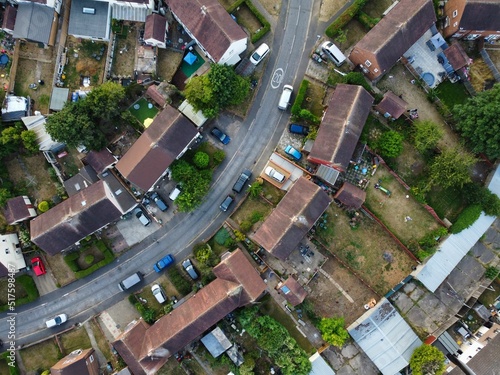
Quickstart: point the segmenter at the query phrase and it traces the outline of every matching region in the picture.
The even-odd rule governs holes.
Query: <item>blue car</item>
[[[211,130],[211,134],[216,138],[222,143],[225,145],[227,145],[230,141],[230,137],[226,134],[216,127],[215,127]]]
[[[153,267],[155,271],[159,273],[161,271],[169,266],[174,263],[174,259],[172,255],[168,254],[170,255],[168,255],[161,259],[156,263],[155,263]]]
[[[73,92],[72,95],[71,100],[73,101],[71,102],[75,102],[78,101],[79,97],[79,94],[77,92]]]
[[[290,145],[288,145],[285,149],[285,153],[293,158],[298,161],[299,160],[301,159],[302,155],[301,153]]]

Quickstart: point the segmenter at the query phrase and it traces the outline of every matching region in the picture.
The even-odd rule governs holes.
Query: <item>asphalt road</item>
[[[168,223],[153,235],[137,245],[117,260],[88,277],[43,296],[34,303],[21,306],[15,310],[15,325],[16,345],[22,345],[42,339],[75,324],[80,323],[122,300],[129,293],[120,292],[117,283],[134,272],[139,271],[146,275],[145,284],[154,281],[158,276],[152,269],[152,264],[169,252],[179,260],[189,255],[193,244],[210,238],[232,212],[221,213],[219,206],[244,168],[252,169],[255,176],[260,173],[278,141],[288,121],[290,111],[280,111],[277,107],[283,84],[292,84],[296,92],[305,71],[309,53],[316,39],[316,31],[309,35],[308,30],[317,28],[317,19],[312,16],[318,13],[318,0],[312,4],[310,0],[284,0],[267,64],[256,99],[244,122],[223,114],[215,123],[230,134],[232,142],[224,148],[228,156],[214,176],[214,182],[203,204],[194,212],[187,214],[178,214]],[[60,313],[66,313],[70,320],[59,327],[50,330],[45,328],[45,321]],[[6,344],[9,326],[7,319],[12,317],[3,312],[0,316],[0,337]]]

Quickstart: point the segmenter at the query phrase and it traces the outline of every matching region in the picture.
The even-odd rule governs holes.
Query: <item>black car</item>
[[[230,195],[228,195],[221,204],[220,207],[220,209],[224,212],[226,212],[234,201],[234,197]]]
[[[211,134],[216,138],[222,143],[225,145],[227,145],[230,141],[230,137],[226,134],[216,127],[215,127],[211,130]]]

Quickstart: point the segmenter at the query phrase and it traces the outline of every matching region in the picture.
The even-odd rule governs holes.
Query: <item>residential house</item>
[[[135,0],[131,1],[125,0],[111,0],[112,12],[112,18],[118,20],[130,21],[139,22],[145,22],[148,15],[154,10],[155,4],[155,0]]]
[[[495,0],[448,0],[444,2],[443,15],[441,22],[442,33],[445,38],[451,37],[460,38],[464,38],[468,40],[473,40],[482,37],[491,42],[500,39],[500,3]]]
[[[34,206],[31,202],[28,196],[19,196],[7,200],[3,213],[8,225],[15,225],[27,220],[28,220],[37,216],[36,210]]]
[[[317,185],[301,176],[290,189],[273,211],[252,237],[252,239],[270,253],[281,260],[285,260],[321,216],[328,207],[331,202],[330,197]]]
[[[204,53],[212,62],[220,64],[234,65],[241,60],[240,56],[247,48],[247,35],[244,31],[231,17],[218,0],[165,0],[175,18],[184,28],[187,33],[197,44]]]
[[[375,108],[375,109],[386,118],[391,120],[395,120],[402,116],[407,110],[408,103],[399,96],[398,96],[391,91],[385,93],[383,98],[380,102]]]
[[[160,48],[166,48],[166,43],[168,27],[167,19],[163,16],[159,14],[154,13],[147,16],[146,18],[144,36],[144,41],[147,45],[154,46]]]
[[[7,95],[4,100],[1,111],[2,122],[12,122],[19,121],[26,116],[30,116],[30,98],[21,97],[19,96]]]
[[[378,79],[394,66],[404,53],[435,23],[436,19],[433,3],[431,0],[402,0],[390,10],[386,16],[381,19],[354,47],[349,56],[350,61],[357,67],[359,67],[368,78],[373,81]]]
[[[106,1],[84,0],[71,0],[71,9],[69,21],[68,34],[72,35],[78,38],[97,40],[109,41],[111,21],[111,4]]]
[[[32,116],[22,117],[21,119],[27,130],[33,131],[36,135],[36,140],[40,151],[53,151],[58,150],[64,147],[64,143],[58,142],[53,140],[46,130],[45,123],[46,125],[46,120],[45,116],[41,115],[36,115]]]
[[[288,278],[279,288],[281,292],[285,298],[292,306],[296,306],[302,303],[307,295],[307,291],[290,275]]]
[[[86,237],[116,221],[125,213],[122,209],[113,191],[105,181],[98,181],[62,202],[34,219],[30,221],[31,241],[50,255],[54,255],[71,247]]]
[[[98,359],[93,348],[83,350],[79,349],[72,352],[60,360],[50,368],[50,375],[100,375]]]
[[[177,110],[169,105],[165,109],[157,115],[151,124],[119,161],[116,165],[116,168],[122,176],[136,187],[146,192],[153,189],[157,181],[165,175],[169,166],[186,152],[189,146],[194,140],[200,136],[197,130],[193,124]]]
[[[0,234],[0,277],[4,277],[8,276],[8,273],[17,272],[22,269],[26,268],[26,264],[21,248],[17,234]]]
[[[98,176],[94,170],[91,166],[85,166],[81,168],[77,174],[67,180],[64,181],[64,186],[67,192],[70,197],[76,194],[99,180]]]
[[[359,210],[363,204],[366,198],[366,192],[358,187],[348,182],[344,182],[344,183],[334,196],[333,198],[340,203],[348,210]]]
[[[97,151],[92,150],[88,152],[82,160],[83,163],[92,167],[97,174],[101,174],[102,173],[113,166],[117,163],[117,158],[113,155],[109,149],[105,148],[103,150]]]
[[[162,108],[164,107],[166,103],[166,99],[165,98],[159,90],[157,85],[153,84],[147,88],[146,92],[146,96],[153,100],[156,104]]]
[[[228,252],[222,255],[221,261],[213,270],[216,279],[201,289],[194,295],[182,304],[150,326],[141,319],[130,324],[120,336],[112,344],[135,375],[144,375],[155,374],[165,363],[169,357],[183,348],[235,309],[257,301],[266,289],[266,285],[243,252],[238,249],[232,252]]]
[[[321,122],[315,142],[307,158],[308,161],[334,169],[344,173],[347,169],[362,131],[374,100],[372,96],[362,86],[354,85],[339,84],[329,102]]]

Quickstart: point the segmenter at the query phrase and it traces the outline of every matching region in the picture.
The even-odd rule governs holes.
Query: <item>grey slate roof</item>
[[[18,4],[18,7],[15,26],[13,32],[13,37],[16,38],[26,39],[37,42],[48,44],[54,18],[54,9],[46,6],[34,3],[25,3],[23,2]]]
[[[499,20],[500,16],[500,3],[495,0],[468,0],[465,7],[460,23],[460,29],[469,30],[499,30],[500,28]]]
[[[110,7],[108,2],[87,0],[72,0],[68,33],[72,35],[82,36],[92,38],[109,39],[110,12]],[[95,14],[89,14],[83,13],[83,8],[91,8],[95,9]]]
[[[87,187],[100,180],[99,179],[96,173],[91,166],[85,166],[80,169],[79,173],[75,175],[69,179],[64,182],[64,186],[68,194],[68,196],[72,196],[76,194]]]

